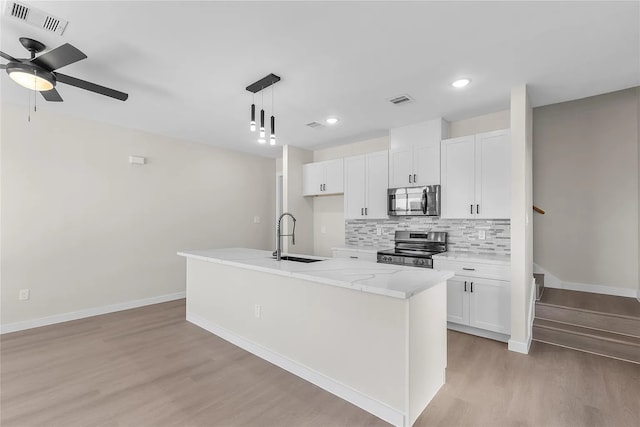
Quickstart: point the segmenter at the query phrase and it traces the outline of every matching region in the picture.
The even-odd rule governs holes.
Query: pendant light
[[[272,85],[272,114],[270,118],[270,145],[276,145],[275,134],[275,120],[274,113],[275,115],[274,102],[274,89]]]
[[[255,106],[254,99],[252,101],[251,110],[250,131],[255,133],[256,129],[255,112]]]
[[[267,142],[266,137],[264,99],[264,89],[269,87],[280,81],[280,77],[272,73],[246,87],[246,90],[252,92],[253,95],[251,107],[250,131],[254,132],[256,131],[255,102],[255,95],[257,92],[261,92],[261,102],[260,119],[258,143],[263,144]],[[270,130],[269,141],[270,145],[276,145],[275,122],[274,93],[272,86],[272,107],[270,119]]]

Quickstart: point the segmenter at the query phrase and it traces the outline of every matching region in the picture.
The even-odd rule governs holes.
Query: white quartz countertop
[[[270,251],[242,248],[224,248],[226,249],[194,250],[177,252],[179,256],[200,260],[291,277],[395,298],[406,299],[441,282],[453,277],[454,273],[449,271],[440,271],[423,268],[381,264],[351,259],[328,259],[304,255],[293,255],[307,258],[324,259],[320,262],[306,263],[290,261],[275,261]]]
[[[382,247],[374,246],[369,246],[343,245],[345,246],[332,247],[331,250],[349,250],[361,252],[366,253],[371,253],[375,254],[381,250],[391,249],[393,246],[380,246]]]
[[[432,258],[436,260],[462,261],[469,262],[477,262],[487,264],[510,265],[510,256],[501,254],[485,254],[465,252],[447,252],[433,255]]]

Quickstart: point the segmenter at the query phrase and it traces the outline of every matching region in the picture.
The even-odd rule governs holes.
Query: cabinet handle
[[[464,284],[464,292],[467,292],[467,281],[465,281]]]
[[[320,191],[322,191],[322,184],[320,184]]]
[[[364,208],[361,208],[361,215],[364,215]]]
[[[365,206],[364,211],[365,216],[368,215],[368,207],[367,209]]]
[[[473,292],[473,282],[470,282],[470,290],[472,294]]]
[[[470,213],[473,214],[473,206],[474,205],[470,204]]]
[[[326,191],[326,184],[323,184],[323,190]]]
[[[477,209],[476,207],[476,213],[479,214],[479,204],[476,205]]]
[[[475,271],[475,268],[469,268],[463,267],[462,270],[471,271]]]
[[[416,183],[417,182],[416,178],[416,174],[413,174],[413,182]]]
[[[412,183],[411,177],[412,178],[411,174],[409,174],[409,183]]]
[[[350,256],[350,258],[354,259],[358,259],[358,256]]]

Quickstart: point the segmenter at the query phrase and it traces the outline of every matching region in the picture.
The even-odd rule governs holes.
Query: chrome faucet
[[[277,225],[277,238],[276,251],[273,252],[273,256],[275,256],[277,261],[281,260],[281,237],[292,236],[292,244],[295,245],[295,230],[296,218],[290,213],[286,212],[281,214],[278,220]],[[291,234],[281,234],[281,222],[284,216],[290,216],[293,220],[293,230]]]

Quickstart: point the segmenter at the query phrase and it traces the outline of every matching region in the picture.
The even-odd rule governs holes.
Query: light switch
[[[486,238],[486,230],[479,230],[478,233],[478,239],[481,240],[485,240]]]
[[[253,222],[256,224],[259,224],[261,221],[260,217],[258,216],[254,216]]]

